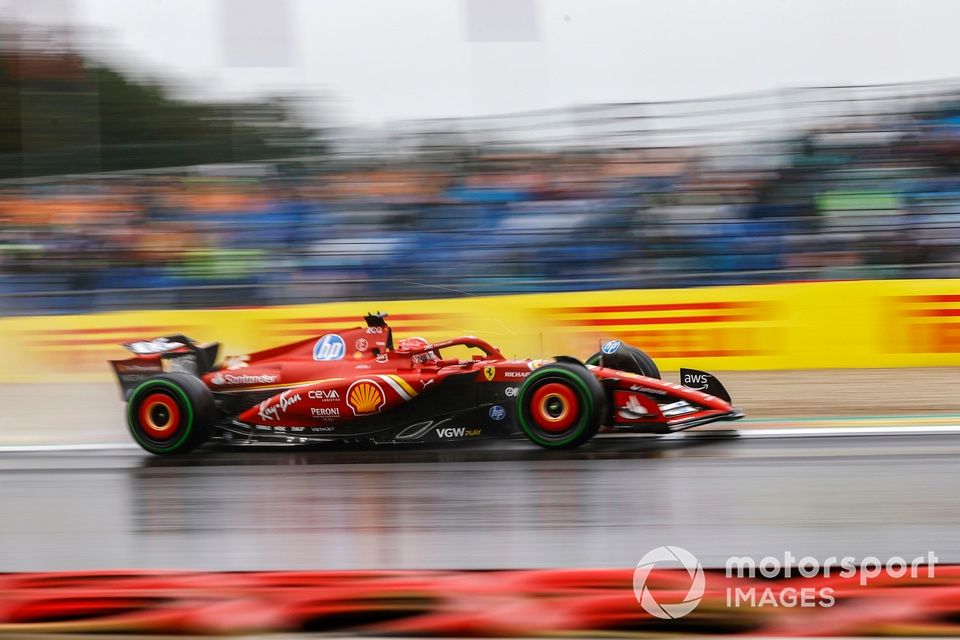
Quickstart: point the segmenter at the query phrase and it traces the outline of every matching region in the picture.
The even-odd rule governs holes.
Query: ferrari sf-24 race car
[[[111,362],[121,385],[130,434],[146,450],[155,454],[185,453],[208,441],[243,444],[266,443],[307,444],[324,441],[358,441],[376,443],[424,443],[524,436],[544,448],[572,448],[582,445],[599,432],[669,433],[716,421],[742,418],[721,383],[709,373],[681,368],[682,386],[661,380],[657,366],[645,353],[618,340],[603,342],[598,352],[584,362],[568,356],[522,360],[506,359],[499,350],[480,338],[465,336],[432,343],[417,337],[395,343],[384,313],[366,315],[366,326],[336,331],[283,346],[218,361],[219,343],[200,344],[180,334],[124,344],[135,357]],[[441,357],[452,347],[467,347],[481,352],[467,359]]]

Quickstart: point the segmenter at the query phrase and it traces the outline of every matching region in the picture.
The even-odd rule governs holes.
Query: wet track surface
[[[960,562],[960,434],[745,439],[732,434],[709,438],[690,433],[683,437],[599,439],[574,452],[547,452],[521,442],[445,448],[367,449],[238,449],[200,452],[186,457],[158,459],[135,450],[46,453],[0,453],[0,571],[126,568],[270,569],[449,568],[631,566],[650,548],[664,544],[684,546],[708,565],[722,565],[729,555],[809,555],[822,560],[832,556],[917,556],[933,550],[941,561]]]

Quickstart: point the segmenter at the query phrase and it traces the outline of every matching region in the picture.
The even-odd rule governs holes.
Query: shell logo
[[[353,411],[354,415],[359,416],[378,412],[382,408],[385,403],[385,395],[380,385],[371,380],[364,379],[353,383],[348,389],[347,394],[347,403]]]

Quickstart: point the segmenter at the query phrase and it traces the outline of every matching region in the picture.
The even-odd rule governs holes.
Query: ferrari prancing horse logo
[[[487,366],[483,368],[483,375],[487,381],[492,381],[495,375],[496,369],[492,366]]]

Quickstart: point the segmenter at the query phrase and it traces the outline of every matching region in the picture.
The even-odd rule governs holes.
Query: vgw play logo
[[[675,546],[662,546],[654,549],[644,555],[636,566],[633,579],[633,587],[636,599],[643,609],[654,616],[663,619],[674,619],[682,617],[690,613],[698,606],[705,592],[705,577],[702,566],[695,556],[683,548]],[[658,601],[648,586],[648,579],[654,569],[666,569],[680,567],[686,570],[690,581],[686,594],[680,602],[667,603]]]

